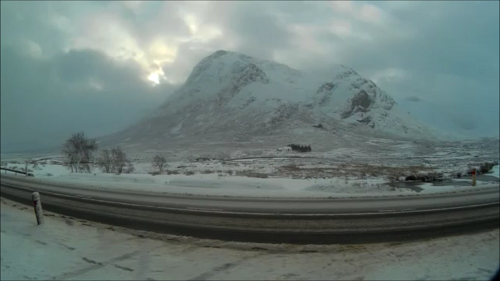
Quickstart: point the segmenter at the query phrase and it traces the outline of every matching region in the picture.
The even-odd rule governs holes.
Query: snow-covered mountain
[[[408,113],[400,110],[394,99],[372,82],[362,77],[351,68],[335,64],[326,74],[316,75],[299,71],[278,63],[259,59],[238,53],[219,50],[202,60],[192,71],[185,83],[151,114],[136,124],[105,139],[126,142],[131,145],[141,143],[163,143],[167,141],[226,141],[251,142],[262,136],[297,135],[325,134],[325,130],[331,136],[333,131],[339,137],[339,132],[347,134],[351,133],[370,134],[417,139],[432,139],[439,135],[437,131],[418,122]]]

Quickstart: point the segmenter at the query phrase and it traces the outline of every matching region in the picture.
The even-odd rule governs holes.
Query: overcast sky
[[[274,60],[305,71],[320,71],[335,63],[347,65],[379,85],[397,100],[410,96],[417,96],[456,112],[458,117],[480,123],[498,133],[499,117],[499,1],[460,1],[348,2],[250,2],[230,1],[208,2],[80,1],[56,2],[1,1],[1,139],[2,151],[55,144],[72,132],[82,130],[93,136],[110,133],[124,128],[158,105],[177,87],[183,83],[196,63],[206,56],[219,49],[241,52],[256,57]]]

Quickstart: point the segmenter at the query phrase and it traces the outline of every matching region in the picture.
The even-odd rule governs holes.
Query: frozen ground
[[[25,168],[24,160],[36,160],[37,165],[29,164],[28,168],[38,179],[48,181],[61,181],[76,184],[86,184],[108,188],[130,189],[157,192],[233,196],[294,197],[330,197],[381,196],[451,192],[472,188],[469,184],[472,180],[464,172],[485,162],[498,161],[498,143],[493,139],[482,141],[465,141],[427,148],[422,144],[399,140],[372,138],[361,148],[339,148],[323,152],[304,153],[290,152],[280,152],[275,149],[241,150],[229,150],[224,153],[215,150],[211,153],[197,154],[191,150],[188,158],[178,159],[176,150],[161,152],[168,159],[167,166],[161,174],[154,175],[150,173],[157,171],[151,164],[151,158],[159,152],[127,152],[135,167],[133,174],[104,174],[95,166],[91,174],[71,173],[63,165],[59,155],[2,155],[2,166],[18,169]],[[422,174],[437,174],[446,181],[440,183],[413,183],[405,181],[406,176]],[[477,189],[486,186],[498,185],[498,164],[490,174],[478,176]],[[459,171],[464,175],[459,179],[455,178]],[[201,157],[213,159],[209,161],[197,159]]]
[[[59,182],[74,185],[83,185],[113,189],[137,190],[154,192],[225,196],[279,197],[324,197],[387,196],[421,194],[462,191],[473,188],[467,184],[471,180],[467,179],[456,180],[452,183],[440,186],[432,183],[421,184],[389,183],[383,177],[361,178],[350,177],[296,179],[279,177],[265,178],[238,176],[231,176],[224,172],[211,174],[196,173],[192,175],[176,174],[167,175],[135,174],[104,174],[97,171],[93,174],[77,173],[70,173],[65,166],[48,164],[33,171],[36,179],[46,182]],[[499,183],[492,181],[478,181],[476,188],[488,187]]]
[[[340,169],[335,176],[325,176],[321,178],[305,177],[269,176],[261,171],[248,170],[248,166],[244,164],[236,167],[229,167],[217,162],[206,164],[197,163],[178,166],[183,168],[177,173],[154,175],[148,174],[147,170],[150,164],[136,164],[137,169],[136,173],[119,175],[102,173],[96,168],[92,174],[80,173],[71,173],[66,167],[56,164],[39,165],[31,168],[36,179],[47,182],[56,182],[114,189],[137,190],[153,192],[224,196],[281,197],[329,197],[382,196],[411,195],[461,191],[472,188],[468,177],[463,178],[444,183],[421,183],[393,182],[385,176],[356,175],[348,168]],[[494,166],[494,172],[485,177],[479,176],[476,188],[498,186],[498,166]],[[310,167],[304,165],[299,167],[286,165],[283,167],[294,167],[286,173],[307,172],[321,170],[325,173],[333,169],[325,166],[317,165]],[[19,168],[24,165],[14,165],[8,167]]]
[[[499,263],[499,231],[495,230],[471,235],[457,236],[407,243],[392,243],[357,245],[307,245],[303,246],[283,244],[278,245],[228,242],[150,233],[119,228],[76,219],[46,212],[45,223],[40,226],[36,225],[32,209],[2,198],[1,213],[1,280],[12,280],[54,279],[61,280],[207,280],[333,280],[488,280],[494,275]]]

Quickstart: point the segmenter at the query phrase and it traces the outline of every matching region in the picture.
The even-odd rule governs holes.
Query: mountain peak
[[[291,68],[286,65],[275,62],[252,57],[241,53],[223,50],[218,50],[204,58],[194,67],[185,84],[186,85],[196,82],[212,82],[216,80],[221,81],[234,79],[238,79],[241,73],[246,71],[249,68],[263,74],[277,74],[281,76],[301,76],[300,71]]]
[[[322,124],[335,130],[356,131],[374,134],[378,132],[407,137],[422,137],[434,135],[430,130],[416,121],[409,115],[400,111],[396,102],[373,82],[362,77],[351,68],[341,65],[332,65],[330,69],[320,74],[304,73],[277,62],[264,60],[239,53],[223,50],[218,50],[200,61],[193,69],[187,81],[147,118],[123,133],[122,138],[143,139],[153,138],[155,142],[177,141],[201,138],[215,140],[247,141],[255,137],[287,135],[294,137],[300,136],[305,138],[310,133],[317,137],[318,132],[313,125]],[[328,137],[335,133],[329,132]]]
[[[235,56],[240,58],[253,59],[257,59],[239,52],[224,50],[221,49],[216,51],[207,57],[217,58],[225,55],[230,55]]]
[[[228,51],[220,49],[220,50],[215,51],[212,55],[212,56],[217,55],[223,55],[227,53],[228,53]]]

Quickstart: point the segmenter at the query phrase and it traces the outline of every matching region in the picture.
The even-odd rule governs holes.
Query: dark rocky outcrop
[[[321,129],[325,129],[324,128],[322,124],[317,124],[319,125],[313,125],[313,127]]]
[[[431,182],[438,182],[443,181],[443,174],[441,173],[428,173],[426,174],[419,174],[407,176],[405,179],[407,181],[412,181]]]
[[[354,96],[351,100],[351,104],[349,109],[345,111],[341,114],[341,118],[343,119],[347,118],[356,112],[367,112],[369,107],[372,103],[372,101],[370,97],[365,90],[361,90],[359,93]]]
[[[404,179],[407,181],[415,181],[417,178],[413,175],[409,175],[411,176],[408,176]]]

